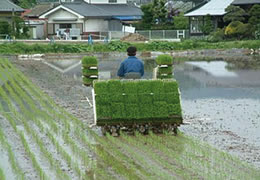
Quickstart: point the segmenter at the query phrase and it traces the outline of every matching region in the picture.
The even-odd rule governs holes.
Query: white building
[[[137,7],[133,6],[127,4],[126,0],[61,0],[61,3],[57,6],[47,11],[38,17],[42,19],[46,20],[46,31],[48,36],[56,35],[58,33],[62,34],[68,31],[73,39],[78,39],[79,35],[97,34],[101,32],[116,31],[122,31],[122,21],[140,20],[143,14],[141,10]]]

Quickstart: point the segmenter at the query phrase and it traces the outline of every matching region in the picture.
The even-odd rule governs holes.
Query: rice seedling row
[[[8,155],[9,161],[11,165],[12,169],[16,175],[18,177],[16,178],[24,179],[24,176],[22,171],[17,162],[14,154],[10,145],[6,139],[6,135],[5,137],[3,130],[2,132],[2,128],[0,128],[0,143],[6,150]],[[3,176],[4,176],[3,170],[2,172]],[[0,177],[2,177],[1,175]]]
[[[164,175],[165,174],[167,174],[171,176],[175,176],[176,179],[183,178],[191,177],[191,173],[194,178],[196,177],[196,174],[185,169],[183,168],[185,167],[181,166],[179,162],[175,160],[172,162],[173,161],[167,162],[170,160],[163,158],[166,156],[163,154],[159,154],[156,152],[153,151],[158,149],[158,146],[155,150],[154,147],[149,147],[149,145],[139,141],[138,138],[129,137],[126,135],[122,135],[122,138],[119,140],[123,143],[128,144],[128,147],[131,148],[136,151],[137,150],[141,153],[149,155],[150,159],[156,163],[160,167],[164,169],[165,171]]]
[[[80,176],[81,176],[81,172],[76,162],[71,162],[71,155],[67,153],[62,148],[57,142],[56,140],[55,143],[55,144],[57,148],[65,158],[70,166],[72,163],[75,170],[78,174]],[[85,151],[80,151],[80,150],[66,134],[67,134],[64,130],[63,132],[63,137],[67,137],[65,139],[68,141],[65,141],[71,145],[72,145],[73,152],[81,152],[81,155],[84,155],[84,157],[87,157],[86,153],[83,152]],[[41,131],[43,130],[43,126],[40,121],[32,117],[30,118],[35,120],[33,121],[36,121],[36,124],[40,127]],[[51,139],[53,143],[54,141],[54,139],[50,132],[47,132],[48,135]],[[50,126],[55,127],[56,125],[55,123]],[[26,95],[22,93],[22,91],[18,92],[23,94],[21,95]],[[86,161],[87,158],[84,158],[82,159]],[[48,117],[45,119],[49,118],[50,119],[52,117]],[[21,103],[20,101],[20,105],[23,107]],[[38,141],[39,143],[39,139],[35,139]],[[29,115],[27,112],[26,114],[29,116]],[[25,109],[22,110],[25,112]],[[9,89],[11,92],[10,88],[9,86]],[[37,112],[37,109],[33,109],[36,110]],[[16,95],[14,94],[13,94],[14,96]],[[30,101],[30,99],[27,100]],[[25,97],[27,96],[22,96]],[[53,163],[52,161],[51,164]],[[33,107],[32,105],[31,107]],[[56,127],[55,129],[57,129]]]
[[[16,118],[22,121],[24,126],[23,126],[28,134],[28,136],[32,136],[36,143],[39,147],[41,151],[48,161],[52,164],[52,162],[55,162],[52,158],[48,151],[45,149],[44,145],[40,139],[39,140],[38,134],[33,131],[28,124],[26,119],[18,113],[17,113],[15,108],[11,106],[8,108],[12,111],[10,112],[16,115],[12,116],[14,117],[8,116],[5,117],[12,123],[9,124],[14,124]],[[26,139],[27,135],[26,137],[23,132],[21,130],[17,130],[17,128],[15,128],[20,137],[25,148],[25,150],[31,158],[35,169],[37,170],[40,177],[45,178],[46,174],[45,174],[37,161],[37,159],[34,154],[30,149],[30,145],[28,143]],[[13,93],[12,95],[14,95]],[[58,165],[57,167],[59,167]],[[10,102],[9,103],[10,105]],[[39,158],[38,159],[39,161]],[[61,173],[61,170],[60,171]],[[63,176],[64,178],[64,175]]]
[[[59,167],[59,165],[56,165],[54,164],[55,162],[51,155],[46,149],[44,146],[43,141],[40,140],[40,138],[38,138],[38,134],[34,131],[32,131],[27,124],[25,120],[23,123],[24,123],[25,128],[33,137],[39,146],[41,151],[45,154],[51,165],[52,166],[54,166],[57,172],[61,179],[62,175],[62,171]],[[79,168],[77,163],[73,162],[71,159],[71,155],[66,152],[58,143],[55,144],[57,148],[57,144],[58,146],[59,151],[60,149],[61,154],[65,159],[70,167],[71,164],[73,168],[77,173],[80,178],[81,176],[81,172]],[[22,103],[18,96],[13,92],[11,88],[7,86],[8,87],[7,89],[11,92],[13,96],[17,98],[16,100],[20,102],[19,104],[21,108],[23,113],[25,114],[27,118],[33,119],[37,126],[38,125],[42,131],[43,129],[43,124],[42,126],[41,121],[38,120],[32,116],[30,116],[31,114],[24,108]],[[24,119],[21,115],[19,119]],[[48,132],[46,133],[49,135],[52,133]],[[48,117],[49,119],[51,118],[49,117]],[[67,176],[63,177],[64,178]]]
[[[5,178],[6,180],[5,175],[2,169],[0,167],[0,178],[1,176],[2,180],[5,180]]]

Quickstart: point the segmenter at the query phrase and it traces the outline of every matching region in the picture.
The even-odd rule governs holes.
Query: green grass
[[[15,43],[6,43],[0,44],[0,54],[18,54],[49,53],[76,53],[97,52],[109,52],[113,51],[122,52],[126,52],[126,49],[130,46],[136,46],[139,51],[163,51],[190,50],[215,49],[225,49],[240,48],[259,49],[260,45],[259,40],[248,40],[234,41],[212,42],[208,42],[200,40],[185,40],[181,42],[154,41],[147,43],[127,43],[118,41],[114,41],[107,44],[99,43],[94,43],[94,45],[82,44],[62,44],[58,43],[52,44],[37,44]]]

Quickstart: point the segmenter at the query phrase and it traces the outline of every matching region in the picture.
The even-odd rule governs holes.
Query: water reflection
[[[174,77],[178,80],[182,93],[182,98],[188,99],[209,98],[225,98],[229,99],[244,98],[260,98],[259,91],[260,83],[260,70],[246,69],[236,69],[232,70],[227,67],[233,66],[231,63],[220,61],[216,62],[187,62],[181,63],[175,66],[175,71]]]
[[[182,98],[187,99],[210,98],[225,98],[229,99],[244,98],[260,99],[260,68],[255,67],[250,69],[247,62],[247,69],[242,68],[241,61],[237,67],[236,64],[221,61],[213,61],[209,62],[203,61],[191,61],[189,62],[180,62],[174,65],[174,76],[179,83],[182,94]],[[81,71],[81,64],[80,60],[65,60],[49,61],[45,60],[44,63],[56,70],[66,75],[73,76],[80,81],[82,74]],[[112,60],[110,59],[103,59],[99,61],[99,79],[113,79],[117,78],[117,71],[122,61],[125,57],[119,57]],[[151,79],[153,76],[153,70],[156,65],[154,59],[146,59],[144,62],[145,70],[144,79]]]

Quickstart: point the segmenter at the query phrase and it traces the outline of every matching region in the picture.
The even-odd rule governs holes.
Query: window
[[[109,3],[117,3],[117,0],[109,0]]]
[[[68,29],[72,28],[72,24],[60,24],[59,27],[61,29]]]
[[[203,17],[191,17],[191,21],[190,30],[191,33],[202,33],[201,28],[203,25]]]

